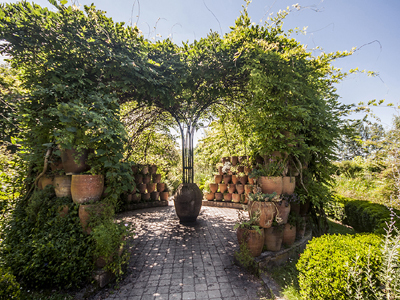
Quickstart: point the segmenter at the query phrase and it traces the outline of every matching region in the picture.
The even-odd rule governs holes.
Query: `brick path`
[[[133,299],[137,300],[156,299],[178,300],[201,299],[228,299],[232,300],[257,299],[265,292],[261,281],[245,273],[237,266],[233,264],[233,254],[238,248],[236,235],[232,228],[237,218],[237,213],[235,209],[211,207],[203,207],[197,220],[197,224],[191,227],[180,225],[172,203],[169,203],[173,206],[138,210],[119,214],[118,219],[134,224],[136,236],[131,244],[131,259],[128,269],[128,276],[119,284],[120,288],[116,290],[104,290],[94,298],[97,299]]]

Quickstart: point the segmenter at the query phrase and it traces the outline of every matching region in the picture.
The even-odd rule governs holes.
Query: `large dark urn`
[[[202,205],[202,201],[203,195],[196,183],[182,183],[178,188],[175,196],[174,203],[176,213],[180,220],[180,223],[190,223],[195,222],[199,214]]]

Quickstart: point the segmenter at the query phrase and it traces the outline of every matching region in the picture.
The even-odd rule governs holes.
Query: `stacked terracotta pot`
[[[127,198],[128,203],[137,202],[159,201],[159,200],[163,201],[168,200],[169,194],[166,187],[166,184],[161,182],[161,174],[157,174],[157,169],[158,169],[156,165],[136,165],[132,167],[134,173],[136,189],[129,194]]]

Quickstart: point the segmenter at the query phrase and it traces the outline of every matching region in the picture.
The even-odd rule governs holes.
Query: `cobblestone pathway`
[[[136,235],[131,244],[132,253],[127,277],[120,284],[120,289],[113,291],[103,291],[94,298],[99,299],[133,299],[137,300],[160,299],[178,300],[200,299],[204,300],[211,299],[260,299],[259,295],[265,291],[261,281],[243,272],[240,268],[233,264],[233,254],[238,248],[236,235],[232,228],[237,218],[237,213],[235,209],[208,207],[203,206],[195,226],[180,225],[172,203],[168,207],[144,209],[120,214],[118,218],[125,222],[134,223]]]

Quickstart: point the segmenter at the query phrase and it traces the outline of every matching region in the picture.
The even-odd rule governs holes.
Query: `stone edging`
[[[166,200],[164,201],[156,201],[148,202],[132,203],[126,204],[123,210],[121,211],[128,211],[146,208],[168,206],[168,201]]]
[[[243,205],[245,204],[231,202],[215,201],[211,201],[203,200],[202,202],[202,206],[219,207],[228,208],[243,209]]]

